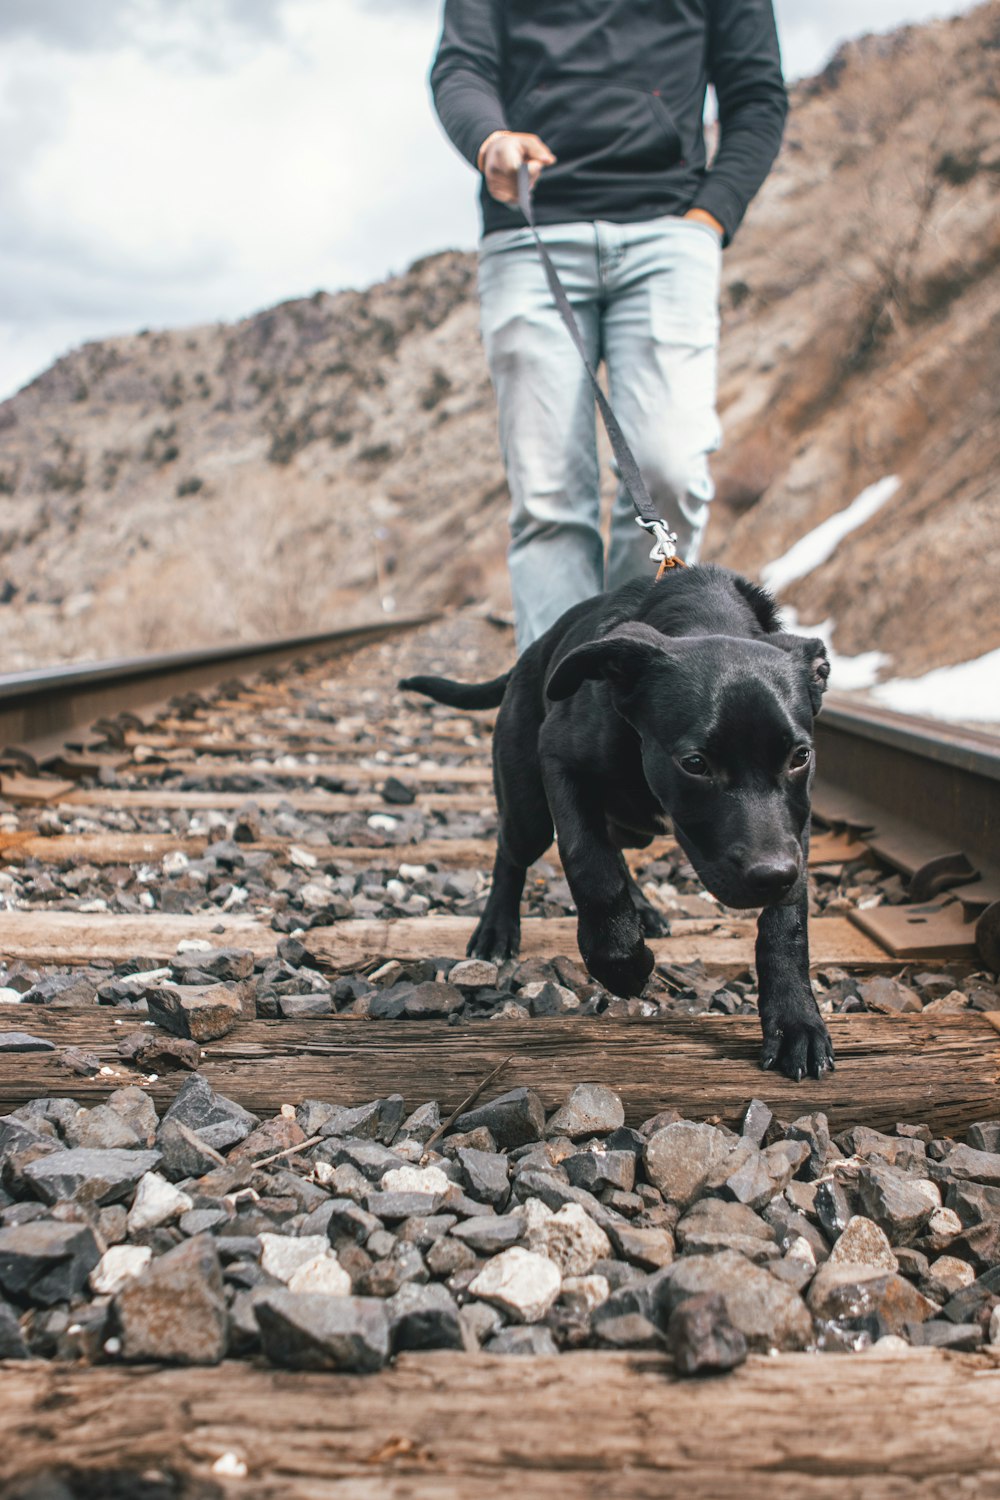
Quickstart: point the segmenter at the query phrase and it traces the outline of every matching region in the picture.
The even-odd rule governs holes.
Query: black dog
[[[518,953],[519,905],[527,868],[550,847],[555,826],[564,869],[577,908],[579,949],[593,977],[617,995],[640,994],[655,962],[642,937],[664,931],[662,919],[637,891],[620,850],[645,846],[670,828],[711,894],[730,907],[761,907],[756,948],[764,1068],[776,1065],[794,1080],[833,1067],[833,1049],[810,988],[807,937],[807,859],[813,767],[812,727],[830,671],[823,642],[782,633],[771,596],[748,580],[715,566],[669,570],[660,581],[638,580],[572,608],[525,651],[511,671],[489,683],[467,685],[436,677],[406,678],[399,686],[464,709],[500,706],[493,742],[499,836],[491,893],[468,949],[470,955],[503,959]]]

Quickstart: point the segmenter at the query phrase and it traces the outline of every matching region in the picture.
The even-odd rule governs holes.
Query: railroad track
[[[1000,1140],[978,1123],[998,1118],[1000,878],[990,863],[1000,829],[1000,754],[995,741],[837,704],[820,719],[811,935],[814,982],[838,1051],[837,1073],[798,1085],[758,1071],[752,921],[706,900],[671,842],[629,857],[640,884],[671,916],[672,936],[655,942],[657,973],[640,1002],[606,996],[579,968],[569,894],[554,852],[529,878],[521,965],[452,982],[484,893],[495,827],[489,778],[489,720],[403,699],[393,687],[402,673],[436,668],[473,678],[506,662],[511,640],[480,619],[454,617],[251,648],[0,679],[0,1023],[34,1037],[36,1050],[0,1051],[0,1115],[69,1097],[88,1110],[84,1129],[47,1105],[50,1140],[100,1144],[104,1102],[138,1086],[162,1118],[195,1067],[212,1092],[257,1117],[268,1148],[248,1154],[230,1211],[255,1236],[267,1215],[238,1206],[243,1193],[324,1192],[304,1099],[358,1111],[400,1095],[395,1121],[432,1100],[444,1119],[493,1077],[478,1103],[521,1089],[551,1114],[577,1085],[599,1085],[619,1096],[628,1139],[661,1110],[739,1132],[752,1096],[786,1124],[821,1112],[863,1176],[898,1150],[848,1134],[862,1128],[898,1143],[897,1122],[925,1128],[940,1197],[949,1191],[948,1151],[966,1135],[996,1157]],[[293,1375],[264,1367],[253,1334],[227,1346],[251,1361],[189,1370],[123,1365],[100,1295],[74,1290],[93,1311],[72,1321],[14,1296],[32,1350],[56,1361],[2,1366],[11,1438],[0,1460],[0,1483],[32,1469],[164,1471],[165,1494],[466,1495],[473,1484],[526,1484],[537,1494],[659,1494],[679,1469],[692,1495],[724,1494],[738,1481],[749,1495],[942,1495],[959,1473],[972,1485],[1000,1484],[1000,1463],[982,1457],[999,1404],[1000,1365],[991,1355],[989,1286],[964,1323],[920,1263],[955,1248],[984,1288],[999,1239],[999,1187],[988,1178],[958,1227],[910,1234],[898,1261],[929,1325],[981,1326],[942,1351],[882,1346],[854,1359],[757,1353],[723,1384],[668,1387],[670,1364],[641,1328],[582,1333],[578,1306],[563,1293],[526,1359],[497,1360],[491,1340],[518,1334],[516,1317],[475,1329],[488,1352],[405,1353],[378,1375]],[[654,1236],[684,1235],[670,1197],[647,1183],[644,1198],[608,1187],[593,1212],[609,1228],[617,1265],[652,1276]],[[885,1463],[895,1406],[917,1393],[934,1405],[934,1423],[907,1427],[906,1455]],[[7,1163],[0,1226],[28,1223],[25,1161]],[[808,1185],[834,1169],[804,1167],[781,1197],[822,1236]],[[195,1236],[170,1220],[127,1240],[161,1255]],[[364,1263],[328,1231],[339,1257],[367,1294],[387,1260]],[[105,1247],[115,1214],[92,1206],[63,1212],[96,1225]],[[704,1427],[709,1412],[729,1450],[677,1434]],[[287,1207],[268,1210],[289,1238],[304,1232]],[[470,1266],[447,1281],[459,1302],[469,1297]]]

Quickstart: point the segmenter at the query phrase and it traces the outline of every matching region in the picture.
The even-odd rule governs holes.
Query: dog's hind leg
[[[498,845],[489,898],[466,951],[472,956],[503,960],[517,955],[520,943],[520,902],[528,867],[543,855],[553,840],[553,826],[537,755],[526,755],[510,719],[502,723],[503,713],[497,724],[494,746],[494,777],[499,817]]]

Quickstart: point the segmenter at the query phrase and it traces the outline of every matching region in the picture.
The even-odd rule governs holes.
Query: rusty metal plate
[[[918,906],[882,906],[849,913],[850,920],[888,951],[901,959],[927,959],[978,958],[975,924],[967,921],[960,901],[928,902]]]

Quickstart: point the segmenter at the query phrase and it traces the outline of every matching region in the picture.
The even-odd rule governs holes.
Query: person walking
[[[781,142],[787,102],[771,0],[446,0],[440,44],[431,71],[431,88],[439,120],[458,151],[482,174],[479,279],[482,336],[498,407],[500,441],[511,497],[509,563],[518,650],[523,650],[570,606],[649,570],[650,535],[636,526],[629,496],[621,486],[613,504],[607,559],[602,542],[594,397],[589,378],[556,309],[530,230],[517,207],[517,169],[527,164],[540,234],[566,288],[593,364],[605,362],[610,399],[660,515],[677,535],[680,557],[696,562],[714,491],[708,460],[721,441],[716,402],[721,254],[770,169]],[[719,146],[709,167],[702,120],[710,82],[718,98]]]

